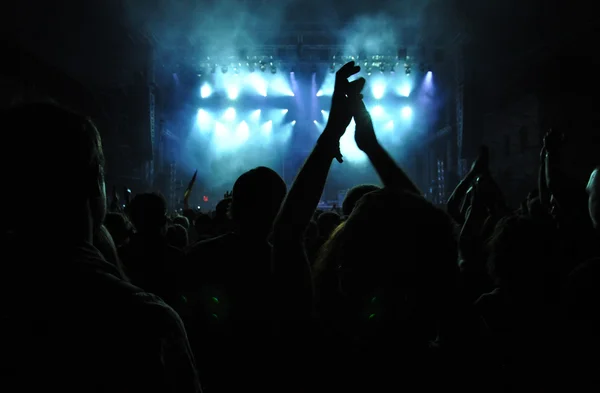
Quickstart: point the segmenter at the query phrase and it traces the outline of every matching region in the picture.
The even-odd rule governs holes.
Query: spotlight
[[[266,68],[266,67],[265,63],[261,61],[260,64],[259,69],[260,67],[260,71],[265,72]]]
[[[238,66],[234,66],[234,72],[235,74],[239,74],[240,72],[241,64],[236,65]]]
[[[270,63],[270,69],[272,74],[276,74],[277,73],[277,69],[275,65],[272,63]]]
[[[367,76],[368,74],[369,76],[372,74],[372,70],[371,67],[366,65],[368,63],[365,63],[366,67]]]
[[[221,70],[223,74],[227,73],[228,71],[228,66],[224,65]]]
[[[409,64],[405,64],[404,69],[405,67],[405,73],[408,77],[411,73],[411,68]]]

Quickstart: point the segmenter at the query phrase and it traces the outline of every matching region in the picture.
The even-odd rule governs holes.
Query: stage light
[[[270,63],[270,69],[272,74],[276,74],[277,73],[277,69],[275,65],[272,63]]]
[[[405,84],[398,89],[398,94],[401,96],[405,97],[409,97],[411,92],[411,88],[409,84]]]
[[[385,124],[385,129],[389,130],[393,130],[394,126],[394,122],[391,120],[389,122]]]
[[[227,135],[228,134],[228,130],[226,126],[221,123],[217,122],[215,125],[215,135],[218,137],[223,137]]]
[[[282,115],[283,113],[284,115],[288,113],[288,109],[283,109],[282,111]]]
[[[375,82],[372,88],[372,93],[374,98],[379,100],[379,99],[383,98],[383,97],[385,93],[385,84],[382,82]]]
[[[245,121],[242,121],[238,126],[236,129],[236,138],[237,138],[239,142],[244,142],[249,138],[250,134],[249,128],[248,125]]]
[[[296,120],[293,120],[291,123],[292,127],[293,126],[296,124]]]
[[[316,94],[317,97],[319,97],[323,96],[323,91],[321,90],[319,90]]]
[[[210,115],[205,110],[201,109],[199,109],[197,115],[197,121],[200,126],[204,125],[210,121]]]
[[[371,111],[371,114],[376,117],[382,116],[384,112],[384,110],[380,105],[373,107]]]
[[[408,106],[402,108],[401,113],[402,117],[406,118],[410,118],[412,115],[412,109]]]
[[[257,110],[256,110],[251,114],[251,118],[256,121],[257,120],[259,119],[261,114],[261,110],[259,109]]]
[[[224,116],[225,120],[231,121],[235,119],[236,115],[236,112],[234,108],[232,106],[225,111],[223,118]]]
[[[264,123],[262,127],[261,127],[263,131],[264,132],[268,133],[269,132],[272,130],[272,121],[270,120],[265,123]]]
[[[248,76],[248,84],[260,95],[264,97],[268,96],[267,95],[267,91],[268,87],[266,82],[260,74],[252,74]]]
[[[317,120],[313,120],[314,125],[315,124],[318,124]]]
[[[239,93],[239,89],[235,86],[230,86],[227,90],[227,94],[229,99],[232,100],[236,100],[238,97]]]
[[[324,119],[327,120],[329,115],[329,112],[325,111],[326,110],[321,110],[321,113]]]
[[[212,90],[210,86],[211,85],[205,84],[201,87],[200,94],[201,92],[201,98],[207,98],[212,94]]]

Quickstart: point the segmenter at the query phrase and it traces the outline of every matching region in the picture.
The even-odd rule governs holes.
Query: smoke
[[[340,43],[351,49],[356,54],[364,51],[368,55],[374,55],[395,54],[397,49],[415,45],[419,41],[422,23],[430,4],[431,0],[413,0],[409,1],[386,2],[385,9],[372,7],[375,11],[366,11],[353,17],[340,32],[339,36]]]
[[[185,53],[186,44],[192,51],[201,48],[203,53],[212,56],[226,56],[237,55],[239,50],[263,43],[278,35],[284,20],[284,13],[293,0],[280,0],[268,5],[250,1],[230,0],[177,1],[169,0],[128,0],[125,7],[127,23],[138,31],[150,32],[158,41],[157,56],[161,57],[161,50],[184,49],[183,53],[177,53],[182,57],[199,55],[199,53]]]

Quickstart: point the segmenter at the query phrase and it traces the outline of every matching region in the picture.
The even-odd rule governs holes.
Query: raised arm
[[[332,161],[336,157],[340,162],[339,141],[351,120],[352,114],[348,101],[359,95],[366,82],[361,78],[349,83],[347,78],[359,72],[360,68],[352,62],[343,66],[336,74],[336,81],[328,123],[312,151],[292,184],[274,224],[272,237],[273,255],[272,267],[279,295],[283,302],[301,302],[293,306],[288,304],[284,309],[294,313],[305,306],[307,287],[310,282],[310,271],[303,244],[304,233],[320,200]],[[289,314],[287,317],[295,318]]]
[[[361,99],[356,101],[354,106],[356,127],[355,138],[357,145],[368,157],[383,183],[387,187],[422,195],[422,193],[403,170],[398,166],[384,148],[381,146],[376,137],[371,117],[366,108],[364,103]]]

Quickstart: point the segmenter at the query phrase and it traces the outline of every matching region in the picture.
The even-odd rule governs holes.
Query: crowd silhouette
[[[228,392],[249,391],[289,392],[478,391],[595,391],[599,386],[598,276],[599,168],[591,173],[587,186],[570,180],[561,169],[561,146],[566,142],[561,132],[549,130],[540,153],[539,183],[517,210],[509,207],[490,170],[488,149],[483,147],[468,173],[459,183],[443,209],[431,203],[378,142],[371,118],[362,100],[363,78],[348,80],[361,69],[351,61],[337,72],[328,123],[289,189],[274,170],[264,167],[253,168],[240,176],[211,215],[187,210],[181,216],[168,211],[166,199],[158,193],[139,193],[125,206],[107,203],[102,145],[98,131],[90,119],[51,103],[22,103],[3,111],[5,132],[0,165],[5,186],[2,246],[4,265],[1,287],[3,295],[1,369],[2,391],[123,392]],[[383,186],[358,184],[347,195],[340,209],[321,211],[317,209],[333,160],[343,161],[338,142],[353,118],[356,124],[355,143],[367,155]],[[46,206],[59,206],[55,210],[34,208],[41,195]]]

